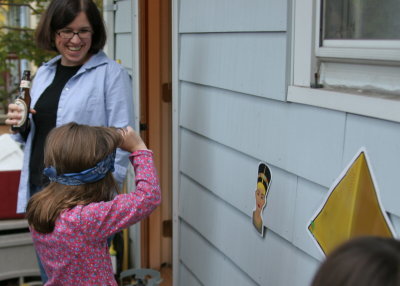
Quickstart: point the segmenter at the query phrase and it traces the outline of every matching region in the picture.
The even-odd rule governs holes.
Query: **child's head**
[[[46,140],[44,160],[45,164],[45,173],[51,180],[49,185],[30,199],[27,208],[27,217],[29,222],[37,231],[45,233],[51,232],[54,228],[54,222],[62,210],[75,207],[77,205],[85,205],[93,202],[110,201],[118,188],[112,174],[114,167],[115,150],[120,145],[122,137],[116,128],[94,127],[70,123],[54,129],[50,132]]]
[[[57,176],[53,177],[51,171],[55,171],[59,174],[65,174],[78,173],[92,168],[107,158],[107,156],[112,155],[121,142],[122,138],[118,131],[114,128],[86,126],[74,123],[70,123],[57,128],[53,129],[48,136],[45,148],[44,162],[46,167],[52,167],[52,170],[46,169],[45,174],[53,181],[57,181]],[[95,181],[94,179],[74,176],[69,175],[64,179],[76,177],[81,179],[85,182]],[[96,170],[98,175],[103,169],[107,166],[103,166],[102,170]],[[106,176],[111,177],[111,173],[107,171]],[[66,185],[72,185],[74,182],[66,182]]]
[[[379,286],[383,285],[388,286],[395,286],[400,285],[400,241],[391,238],[371,237],[361,237],[345,243],[330,254],[321,266],[315,276],[313,281],[312,286]]]

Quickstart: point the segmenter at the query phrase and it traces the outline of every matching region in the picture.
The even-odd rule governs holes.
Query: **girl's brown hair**
[[[76,173],[93,167],[100,161],[113,152],[120,144],[122,140],[122,136],[115,128],[101,127],[93,127],[74,123],[70,123],[54,129],[50,132],[46,141],[44,162],[46,167],[52,166],[56,168],[57,174]],[[27,208],[26,216],[31,227],[41,233],[49,233],[54,230],[55,222],[58,217],[63,210],[70,209],[78,205],[86,205],[90,203],[111,200],[118,191],[118,185],[110,171],[104,178],[96,182],[75,186],[63,185],[52,181],[46,188],[31,197],[28,203]]]
[[[88,20],[91,25],[93,30],[91,46],[88,53],[94,54],[103,48],[106,42],[106,29],[100,12],[95,3],[91,0],[52,0],[41,18],[35,33],[36,42],[38,47],[50,51],[57,51],[55,44],[55,37],[57,31],[64,28],[73,21],[80,12],[84,12],[87,16]]]

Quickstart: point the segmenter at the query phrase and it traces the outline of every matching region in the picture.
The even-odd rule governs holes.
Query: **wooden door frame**
[[[170,92],[172,67],[171,52],[171,0],[139,0],[139,19],[140,67],[140,125],[143,130],[141,134],[149,148],[154,151],[155,164],[159,174],[162,193],[162,204],[154,211],[150,217],[141,223],[141,267],[159,269],[165,263],[172,264],[172,238],[167,235],[173,232],[165,229],[171,224],[165,223],[172,220],[172,134],[172,106]]]

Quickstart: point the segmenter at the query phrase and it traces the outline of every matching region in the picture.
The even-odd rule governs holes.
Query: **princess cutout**
[[[260,234],[263,238],[264,234],[263,211],[266,204],[266,200],[268,193],[269,187],[271,183],[271,172],[269,168],[265,163],[261,162],[259,165],[258,172],[257,183],[257,187],[255,191],[255,200],[256,204],[252,214],[252,221],[255,228],[259,234]]]

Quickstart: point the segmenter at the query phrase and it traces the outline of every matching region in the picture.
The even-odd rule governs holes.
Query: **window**
[[[400,122],[400,94],[400,22],[396,18],[400,11],[400,0],[293,0],[292,47],[292,77],[287,100],[318,106]]]
[[[400,6],[400,2],[396,0],[323,0],[321,7],[322,21],[323,27],[321,28],[323,41],[338,40],[400,40],[400,23],[397,18]]]
[[[18,6],[11,6],[9,10],[8,11],[8,23],[6,23],[10,26],[14,26],[16,27],[20,26],[21,21],[20,16],[20,7]]]
[[[317,18],[320,21],[316,23],[318,46],[316,52],[316,57],[327,58],[349,58],[363,60],[400,61],[400,21],[397,20],[397,15],[400,11],[400,1],[396,0],[317,0]]]

